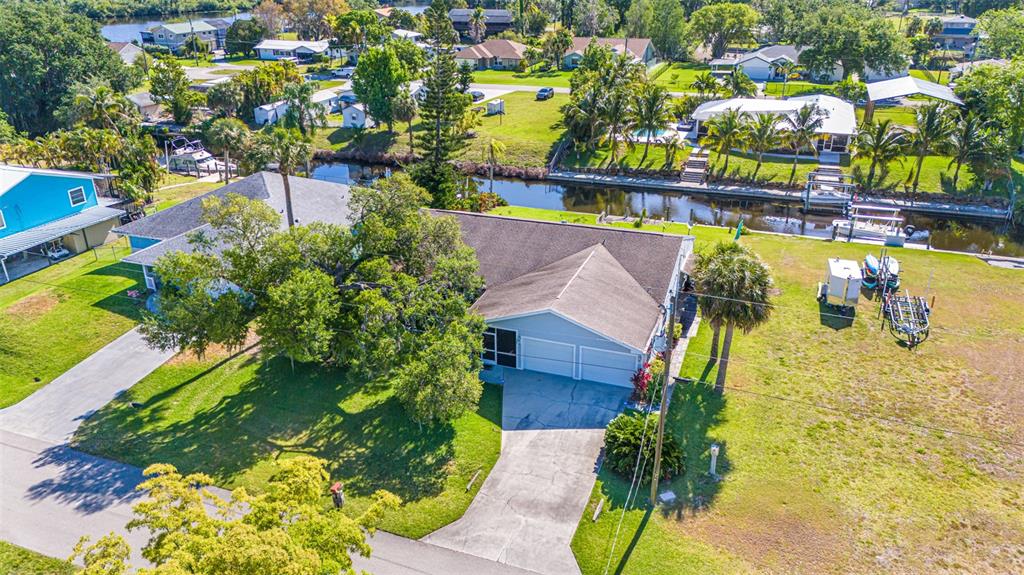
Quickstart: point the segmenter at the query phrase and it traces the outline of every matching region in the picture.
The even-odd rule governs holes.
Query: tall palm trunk
[[[875,170],[876,172],[877,159],[873,158],[870,165],[866,185],[866,192],[872,191],[874,182]]]
[[[224,183],[228,183],[230,180],[230,174],[229,151],[225,146],[224,155]]]
[[[798,163],[800,147],[794,148],[794,157],[789,180],[789,185],[792,185],[794,181]]]
[[[648,131],[643,153],[640,162],[640,167],[643,167],[644,163],[646,160],[648,155],[650,140],[653,134],[653,131]]]
[[[713,362],[718,362],[719,345],[721,330],[721,326],[719,322],[712,322],[713,333],[711,347],[709,353],[709,359]]]
[[[729,322],[726,326],[725,334],[723,344],[721,360],[719,363],[716,381],[714,389],[717,394],[724,394],[726,376],[731,348],[731,343],[734,331],[734,322]]]
[[[294,227],[294,220],[289,177],[287,171],[283,170],[281,172],[283,183],[286,205],[286,215],[288,227],[290,229]]]
[[[756,182],[758,172],[762,166],[763,160],[763,152],[758,152],[757,159],[757,163],[751,179]]]
[[[918,189],[919,179],[921,171],[922,171],[924,154],[918,155],[916,166],[915,175],[912,186],[912,190],[916,193]]]
[[[957,160],[954,175],[952,181],[953,192],[956,193],[959,174],[960,170],[962,166],[962,162],[959,160]]]

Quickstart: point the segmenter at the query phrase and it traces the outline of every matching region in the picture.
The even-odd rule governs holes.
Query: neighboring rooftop
[[[906,76],[867,84],[868,101],[878,101],[919,94],[953,103],[959,105],[963,105],[962,100],[956,96],[951,88],[911,76]]]
[[[47,169],[0,164],[0,195],[2,195],[26,178],[32,175],[48,175],[92,180],[108,178],[112,176],[102,174],[68,170]]]
[[[485,23],[490,24],[511,24],[513,20],[513,16],[511,11],[502,9],[484,9]],[[449,11],[449,17],[453,22],[468,23],[475,9],[465,8],[456,8]]]
[[[785,59],[794,63],[798,62],[799,55],[804,49],[792,45],[780,44],[763,47],[752,51],[737,55],[718,58],[711,61],[709,65],[733,65],[742,64],[751,60],[760,59],[769,63],[774,62],[780,59]]]
[[[504,59],[523,59],[527,46],[510,40],[502,39],[491,39],[482,43],[470,46],[456,53],[455,58],[459,59],[472,60],[495,58]]]
[[[613,38],[591,37],[573,37],[573,47],[567,50],[566,54],[575,53],[583,54],[587,47],[592,43],[610,48],[615,52],[621,54],[627,50],[635,59],[642,59],[652,41],[648,38]]]
[[[323,52],[329,49],[329,40],[316,41],[308,40],[291,40],[265,39],[255,46],[255,49],[284,50],[295,50],[302,47],[314,52]]]
[[[207,32],[216,30],[217,29],[204,21],[198,21],[171,23],[164,23],[150,28],[150,32],[159,28],[163,28],[168,30],[175,34],[189,34],[201,32]]]
[[[224,197],[232,193],[256,200],[262,200],[281,215],[281,228],[286,227],[283,181],[281,175],[271,172],[260,172],[164,210],[114,229],[119,234],[161,240],[169,239],[191,231],[204,225],[202,203],[208,197]],[[350,196],[349,186],[330,182],[291,176],[290,180],[295,222],[300,225],[316,221],[347,225],[349,221],[348,201]]]

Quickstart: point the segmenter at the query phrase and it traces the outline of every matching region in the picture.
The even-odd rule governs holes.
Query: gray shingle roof
[[[202,201],[210,196],[223,197],[232,193],[256,200],[262,200],[280,214],[282,228],[286,227],[283,180],[279,174],[268,172],[260,172],[162,211],[114,229],[114,233],[162,240],[175,237],[205,224],[203,218]],[[350,197],[349,185],[291,176],[290,180],[296,224],[301,225],[316,221],[348,225],[349,221],[348,201]]]
[[[502,9],[484,9],[485,24],[500,23],[511,23],[513,19],[512,13],[508,10]],[[449,9],[449,18],[454,22],[464,23],[469,21],[474,9],[464,8]]]
[[[598,243],[510,281],[488,288],[472,308],[489,320],[548,311],[553,312],[613,340],[643,352],[660,317],[659,304],[602,244]]]
[[[459,221],[464,242],[475,250],[486,286],[517,300],[508,304],[510,308],[524,309],[537,306],[511,291],[513,286],[521,286],[527,299],[540,294],[550,295],[551,289],[542,277],[530,276],[535,272],[552,273],[558,276],[549,280],[558,285],[564,267],[571,267],[581,253],[589,254],[599,244],[604,251],[593,261],[582,267],[588,278],[596,271],[615,276],[620,284],[626,284],[622,270],[635,282],[635,287],[613,286],[596,279],[588,279],[574,287],[562,312],[588,327],[598,326],[614,339],[621,337],[636,343],[638,336],[626,334],[613,324],[620,320],[607,317],[610,312],[626,318],[637,312],[637,330],[651,334],[658,318],[651,319],[649,312],[640,313],[633,307],[648,301],[638,297],[637,289],[642,289],[654,303],[664,301],[672,284],[677,262],[692,251],[693,239],[689,237],[609,227],[557,223],[472,213],[435,210],[435,214],[452,215]],[[486,291],[479,301],[480,309],[499,314],[505,304],[492,303]],[[601,303],[580,305],[585,298],[597,298]],[[502,286],[515,280],[522,283]],[[550,271],[543,269],[554,264]]]

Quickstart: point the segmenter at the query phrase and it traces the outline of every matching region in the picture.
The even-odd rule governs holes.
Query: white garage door
[[[632,386],[631,377],[637,368],[637,362],[635,354],[610,351],[580,346],[581,379],[598,382],[624,386]]]
[[[527,337],[522,337],[520,355],[522,359],[522,365],[524,369],[536,371],[569,377],[573,377],[575,354],[575,345]]]

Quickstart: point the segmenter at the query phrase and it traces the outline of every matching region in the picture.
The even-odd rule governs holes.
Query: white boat
[[[899,214],[899,208],[876,206],[864,204],[852,204],[850,208],[850,216],[846,219],[836,219],[832,221],[836,238],[844,238],[851,237],[852,226],[852,237],[857,238],[881,241],[890,246],[900,246],[904,245],[905,238],[902,224],[904,220]]]

